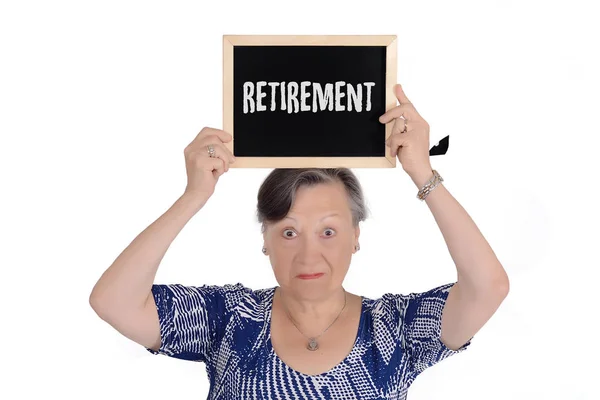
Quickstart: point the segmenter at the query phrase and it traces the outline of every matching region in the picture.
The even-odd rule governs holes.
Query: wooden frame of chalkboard
[[[379,116],[398,104],[392,88],[396,83],[397,59],[397,35],[223,35],[223,129],[234,137],[225,145],[237,158],[230,168],[295,168],[374,167],[379,168],[396,167],[396,157],[392,157],[385,141],[391,135],[392,124],[382,125],[378,120]],[[306,100],[310,95],[309,85],[313,85],[312,112]],[[344,106],[341,102],[343,84],[348,86]],[[268,97],[264,100],[268,107],[262,104],[262,97]]]

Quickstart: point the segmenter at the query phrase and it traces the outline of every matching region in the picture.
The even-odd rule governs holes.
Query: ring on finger
[[[211,145],[207,145],[207,149],[209,156],[209,157],[214,158],[216,157],[214,147]]]
[[[404,126],[405,125],[403,130],[399,133],[406,133],[407,131],[407,122],[406,118],[403,118],[404,122]]]

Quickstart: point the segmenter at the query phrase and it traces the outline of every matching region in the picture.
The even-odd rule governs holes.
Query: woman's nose
[[[298,250],[298,254],[299,258],[307,263],[309,263],[313,260],[320,258],[321,252],[320,245],[318,241],[313,239],[308,239],[304,238],[301,242]]]

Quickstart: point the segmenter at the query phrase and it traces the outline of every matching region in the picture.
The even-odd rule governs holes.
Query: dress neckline
[[[289,366],[279,357],[274,348],[271,341],[271,321],[274,297],[277,286],[270,289],[269,295],[267,299],[267,305],[266,309],[267,313],[266,318],[266,341],[267,349],[270,355],[285,368],[289,371],[304,377],[312,378],[323,377],[332,374],[345,367],[349,358],[355,353],[360,338],[364,323],[365,301],[365,297],[361,295],[361,308],[358,327],[355,339],[351,350],[342,361],[331,368],[329,370],[319,374],[313,375],[302,373]]]

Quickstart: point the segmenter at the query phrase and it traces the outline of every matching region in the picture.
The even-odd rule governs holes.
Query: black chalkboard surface
[[[395,106],[397,101],[391,90],[396,81],[396,36],[229,36],[224,37],[224,130],[234,135],[228,144],[237,160],[231,167],[395,167],[397,158],[390,156],[384,140],[391,134],[391,127],[380,123],[378,119],[386,110]]]

